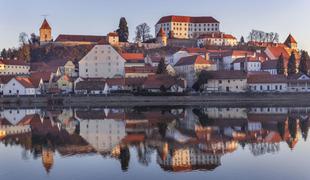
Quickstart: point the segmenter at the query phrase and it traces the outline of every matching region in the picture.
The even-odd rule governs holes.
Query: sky
[[[197,0],[0,0],[0,49],[19,46],[18,38],[19,32],[34,33],[39,34],[39,28],[43,20],[43,15],[48,15],[47,18],[53,29],[52,35],[54,39],[60,34],[106,35],[108,32],[115,31],[118,27],[120,17],[126,17],[129,26],[130,36],[130,40],[133,40],[136,26],[146,21],[152,29],[152,33],[154,36],[154,26],[161,16],[172,15],[205,16],[212,16],[221,22],[221,32],[230,33],[234,35],[238,38],[242,35],[246,37],[252,29],[262,30],[268,32],[278,32],[280,35],[280,40],[284,41],[290,32],[295,37],[299,44],[299,48],[310,51],[310,0]]]

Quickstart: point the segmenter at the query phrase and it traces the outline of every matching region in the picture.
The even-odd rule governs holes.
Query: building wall
[[[204,87],[205,91],[212,92],[246,92],[247,88],[247,80],[245,79],[224,79],[220,80],[216,79],[210,79],[212,80],[208,80],[208,83],[204,85]]]
[[[253,92],[287,92],[287,83],[250,83],[252,84],[248,84],[249,90],[251,90]]]
[[[158,33],[162,27],[163,29],[167,36],[168,36],[170,31],[173,31],[174,33],[174,37],[176,38],[185,39],[196,38],[201,35],[204,34],[214,32],[220,32],[220,23],[198,23],[178,22],[167,22],[169,23],[164,23],[156,24],[155,27],[155,34],[159,34]]]
[[[53,30],[49,29],[40,29],[40,41],[43,42],[50,42],[52,39],[52,32],[51,31]]]
[[[273,75],[277,75],[277,69],[264,69],[263,71],[269,72],[269,73]]]
[[[198,39],[197,42],[199,47],[202,46],[208,45],[219,46],[236,46],[238,43],[237,39],[233,39],[219,38],[200,38],[202,39]]]
[[[261,63],[259,62],[247,62],[245,66],[246,66],[246,68],[245,70],[243,66],[242,68],[242,63],[234,63],[233,65],[233,69],[236,70],[240,70],[255,71],[261,71]]]
[[[124,76],[124,71],[125,61],[122,57],[112,46],[108,45],[96,45],[79,63],[79,76],[83,78],[112,78],[118,75],[119,76]]]
[[[90,120],[81,120],[80,125],[80,135],[91,145],[98,151],[101,152],[111,152],[114,147],[120,143],[122,139],[126,136],[125,127],[125,123],[124,121],[120,121],[109,119],[92,119]]]
[[[25,74],[29,74],[30,66],[14,65],[8,65],[0,64],[0,76],[3,75],[12,75]],[[10,61],[15,61],[13,60],[12,60]]]
[[[11,80],[4,86],[3,91],[3,95],[35,95],[36,93],[36,92],[35,88],[26,88],[19,83],[14,77],[12,80]]]

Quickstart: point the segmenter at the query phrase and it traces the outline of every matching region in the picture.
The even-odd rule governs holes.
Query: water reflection
[[[54,157],[56,153],[65,158],[75,156],[92,155],[99,154],[104,158],[114,159],[120,163],[120,168],[124,171],[128,170],[131,158],[137,158],[139,163],[144,166],[148,166],[153,163],[157,163],[164,171],[182,172],[195,170],[204,171],[214,170],[222,165],[222,156],[235,152],[238,148],[249,149],[254,156],[277,153],[281,150],[280,143],[286,143],[288,148],[293,150],[301,139],[307,140],[310,122],[309,118],[310,108],[287,108],[283,107],[271,108],[254,107],[250,108],[209,108],[200,107],[196,108],[168,108],[100,109],[73,109],[51,110],[29,109],[5,109],[0,112],[0,141],[6,146],[18,146],[24,149],[22,156],[23,160],[41,158],[43,166],[48,174],[58,164]],[[156,162],[152,162],[152,155],[156,155]]]

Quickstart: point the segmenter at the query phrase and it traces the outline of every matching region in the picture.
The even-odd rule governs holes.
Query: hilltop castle
[[[51,43],[59,45],[68,46],[90,45],[103,44],[110,44],[116,46],[118,46],[119,42],[119,38],[118,34],[114,32],[108,33],[108,35],[106,36],[85,35],[75,35],[61,34],[54,40],[53,41],[52,34],[52,29],[47,20],[45,18],[39,30],[40,32],[40,41],[42,45],[46,44]]]

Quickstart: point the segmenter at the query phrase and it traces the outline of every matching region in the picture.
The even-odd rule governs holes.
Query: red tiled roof
[[[275,46],[277,47],[267,47],[267,50],[276,58],[280,57],[281,53],[284,57],[284,59],[288,60],[290,56],[290,55],[286,49],[284,47],[280,46]]]
[[[271,69],[277,69],[277,64],[278,60],[267,60],[269,61],[264,61],[262,64],[261,68],[262,70]]]
[[[42,72],[32,72],[31,75],[31,79],[40,79],[38,80],[42,79],[44,82],[48,82],[50,80],[52,72],[50,71],[46,71]]]
[[[64,42],[68,41],[75,42],[88,42],[97,43],[102,41],[105,42],[106,40],[106,36],[102,36],[86,35],[67,35],[61,34],[56,38],[55,42]]]
[[[124,86],[125,84],[125,79],[123,78],[110,78],[112,79],[107,79],[106,81],[109,86],[116,86],[114,85],[119,86]]]
[[[126,60],[140,60],[145,58],[144,55],[145,54],[139,53],[122,53],[121,56]]]
[[[14,75],[9,75],[7,76],[0,76],[0,84],[7,84],[11,79],[15,77]]]
[[[207,71],[207,73],[211,80],[212,79],[220,79],[218,80],[223,79],[245,79],[247,78],[247,74],[245,72],[241,71]]]
[[[207,51],[207,49],[205,48],[182,48],[181,51],[185,51],[189,53],[197,53],[201,54],[201,53],[205,54]]]
[[[290,34],[289,35],[286,40],[284,44],[288,45],[289,44],[293,43],[297,44],[297,42],[294,37]]]
[[[283,75],[279,75],[263,74],[251,74],[253,75],[249,75],[247,81],[249,83],[285,83],[287,82],[287,78]]]
[[[176,66],[192,65],[195,64],[214,64],[213,62],[206,60],[201,56],[199,55],[193,55],[195,56],[190,56],[181,58],[175,65]]]
[[[12,59],[8,60],[9,59],[0,59],[0,64],[8,65],[12,65],[25,66],[29,66],[29,64],[22,60],[17,59],[19,60]]]
[[[76,88],[74,89],[79,90],[86,90],[90,91],[95,90],[104,90],[105,86],[105,81],[99,80],[92,80],[88,81],[81,81],[77,83],[76,84]]]
[[[30,78],[22,77],[16,77],[15,79],[26,88],[35,88],[34,84],[33,83]]]
[[[220,23],[215,18],[207,16],[201,17],[197,17],[181,16],[172,15],[170,16],[166,16],[161,18],[157,23],[158,24],[162,23],[175,22],[179,22],[196,23]]]
[[[185,87],[185,82],[182,80],[176,79],[173,77],[166,75],[150,75],[145,81],[143,85],[145,89],[160,89],[161,86],[164,86],[166,88],[170,88],[172,86],[177,84],[178,85],[182,87]]]
[[[149,65],[144,65],[146,66],[143,66],[139,67],[141,66],[129,67],[125,67],[125,73],[156,73],[157,68],[155,67],[153,67]]]
[[[114,32],[110,32],[108,35],[109,36],[118,37],[118,33]]]
[[[41,29],[51,29],[50,25],[49,24],[45,18],[40,28]]]
[[[201,35],[197,38],[199,39],[208,38],[215,38],[220,39],[218,38],[229,39],[236,39],[236,37],[234,37],[234,36],[230,34],[218,33],[208,33],[206,34]]]

